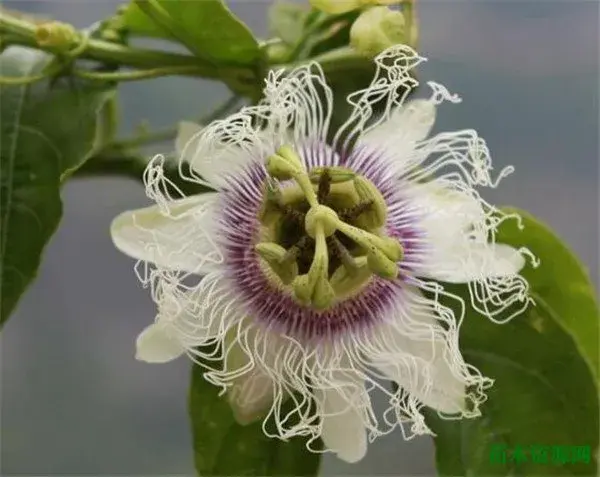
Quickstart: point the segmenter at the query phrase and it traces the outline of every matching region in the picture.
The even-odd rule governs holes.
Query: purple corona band
[[[398,298],[403,292],[408,274],[423,252],[422,233],[414,223],[414,215],[401,213],[411,208],[410,202],[398,189],[398,182],[393,182],[382,166],[377,154],[361,148],[347,158],[346,166],[372,182],[382,194],[388,208],[393,210],[394,214],[389,214],[386,226],[388,236],[398,239],[404,250],[398,279],[391,281],[375,276],[359,293],[324,311],[318,311],[300,304],[284,291],[276,288],[262,270],[255,247],[260,226],[258,215],[263,199],[263,185],[266,175],[262,162],[258,161],[229,182],[229,187],[223,193],[223,230],[226,245],[225,260],[229,277],[246,304],[249,314],[265,326],[304,341],[331,339],[351,331],[363,330],[375,324],[385,316],[388,309],[399,302]],[[299,149],[306,168],[335,165],[328,147],[324,145],[313,145]]]

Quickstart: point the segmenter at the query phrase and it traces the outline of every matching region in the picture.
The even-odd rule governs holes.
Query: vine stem
[[[177,133],[177,127],[169,127],[167,128],[139,135],[132,138],[119,139],[106,145],[103,150],[128,150],[174,139]],[[240,103],[242,98],[236,95],[231,97],[199,120],[199,124],[207,124],[221,117],[234,109]]]
[[[128,177],[141,180],[149,159],[134,150],[150,144],[173,140],[177,133],[177,127],[171,127],[134,137],[113,141],[105,145],[76,172],[76,177],[90,177],[114,175]],[[237,95],[231,97],[208,114],[199,120],[199,124],[207,124],[235,109],[243,99]],[[166,172],[174,183],[189,188],[197,187],[189,183],[179,184],[178,169],[176,164],[172,160]]]
[[[222,65],[216,66],[194,56],[140,48],[122,45],[98,39],[90,38],[84,48],[78,54],[78,58],[95,60],[101,62],[144,69],[171,68],[178,67],[182,69],[172,72],[178,74],[196,76],[212,79],[235,79],[251,82],[254,78],[254,73],[251,68],[232,65]],[[36,38],[37,25],[33,22],[13,16],[0,9],[0,33],[9,35],[6,39],[10,44],[30,47],[53,54],[58,54],[53,46],[40,45]]]

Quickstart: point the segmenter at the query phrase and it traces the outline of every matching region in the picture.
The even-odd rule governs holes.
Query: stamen
[[[338,219],[336,223],[337,229],[345,235],[367,250],[376,249],[380,250],[384,255],[395,262],[401,260],[403,253],[402,245],[395,239],[388,237],[381,237],[343,222]]]
[[[337,226],[338,230],[347,236],[367,251],[367,258],[368,264],[372,271],[383,278],[393,279],[397,277],[398,273],[398,269],[396,262],[401,259],[403,252],[402,247],[398,241],[388,237],[380,237],[368,232],[340,221],[338,221]]]
[[[333,235],[327,239],[331,245],[332,250],[335,257],[339,259],[342,264],[350,275],[354,275],[357,271],[359,267],[358,263],[349,251],[335,235]]]
[[[367,283],[373,273],[387,279],[395,279],[398,274],[398,263],[403,255],[403,248],[396,239],[381,235],[387,216],[386,203],[381,193],[370,181],[343,167],[320,167],[307,171],[295,151],[289,146],[283,146],[267,159],[266,168],[271,177],[281,180],[294,180],[298,187],[290,189],[297,195],[292,199],[283,200],[283,192],[268,182],[265,197],[265,210],[276,210],[282,225],[271,229],[271,234],[299,234],[301,238],[285,235],[284,243],[288,244],[296,239],[296,243],[287,250],[282,246],[271,242],[257,245],[257,251],[284,285],[291,284],[291,292],[301,304],[320,310],[328,308],[337,300]],[[365,251],[362,257],[354,257],[352,252],[334,235],[338,230]],[[342,264],[329,276],[329,250]],[[308,251],[308,241],[312,238],[315,242],[313,257],[302,253]],[[341,218],[333,208],[335,205],[344,207]],[[308,272],[300,275],[299,265],[305,270],[310,262]],[[303,225],[306,236],[298,229],[298,225]],[[307,201],[308,211],[304,212]]]
[[[311,207],[318,205],[317,196],[313,188],[307,173],[300,159],[293,149],[289,146],[284,145],[278,149],[277,153],[267,159],[267,170],[271,176],[281,180],[286,180],[293,179],[297,182]]]
[[[366,228],[380,228],[385,224],[387,216],[387,208],[385,200],[381,193],[372,182],[361,176],[357,176],[354,180],[355,188],[361,201],[365,202],[372,201],[372,206],[368,214],[364,214],[364,219],[367,221]]]
[[[255,249],[260,256],[265,260],[272,270],[281,280],[284,285],[288,285],[295,279],[298,274],[298,266],[294,258],[289,257],[286,250],[278,244],[271,242],[259,243],[255,246]]]

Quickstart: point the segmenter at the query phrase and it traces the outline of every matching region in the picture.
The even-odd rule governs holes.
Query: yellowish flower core
[[[385,228],[387,210],[384,198],[372,182],[343,167],[318,167],[307,171],[295,151],[290,146],[283,146],[265,162],[269,176],[265,183],[264,201],[258,216],[261,224],[255,249],[260,257],[263,270],[273,285],[288,292],[298,303],[319,310],[326,310],[361,291],[375,275],[388,279],[395,279],[398,274],[398,262],[402,259],[403,251],[401,244],[394,238],[387,236]]]

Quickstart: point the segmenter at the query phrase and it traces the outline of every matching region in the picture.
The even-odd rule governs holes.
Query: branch
[[[77,58],[88,59],[114,65],[148,69],[182,67],[175,74],[195,76],[213,79],[235,79],[240,82],[253,84],[255,75],[252,69],[233,65],[216,66],[194,56],[126,46],[98,39],[89,39],[86,42],[85,48],[78,52]],[[38,41],[37,33],[40,26],[34,22],[8,14],[5,10],[0,10],[0,34],[5,35],[4,42],[8,44],[25,46],[35,48],[53,54],[60,54],[55,47],[42,44]]]

